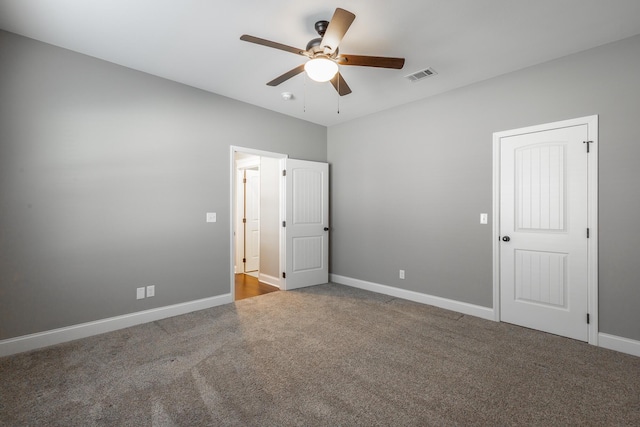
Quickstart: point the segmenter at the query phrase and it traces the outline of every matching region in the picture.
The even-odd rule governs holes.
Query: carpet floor
[[[231,425],[254,426],[402,426],[615,425],[640,426],[640,358],[508,324],[494,322],[332,283],[296,291],[278,292],[180,316],[0,359],[0,426],[208,426]]]

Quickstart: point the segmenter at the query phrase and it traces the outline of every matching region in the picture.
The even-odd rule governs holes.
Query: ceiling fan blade
[[[277,86],[287,80],[299,74],[304,71],[304,64],[301,65],[287,72],[273,80],[267,83],[267,85],[272,86]]]
[[[293,47],[279,43],[264,39],[244,34],[240,37],[240,41],[241,40],[261,45],[281,50],[289,52],[296,54],[305,56],[305,50]]]
[[[331,80],[331,82],[334,87],[338,92],[340,96],[348,95],[348,94],[352,93],[351,89],[350,88],[347,84],[342,75],[338,72]]]
[[[335,52],[344,36],[351,25],[355,18],[355,14],[337,7],[324,35],[320,46],[326,49],[325,54],[331,54]]]
[[[380,57],[356,55],[340,54],[336,61],[341,65],[363,66],[385,68],[402,69],[404,65],[405,59],[403,58]]]

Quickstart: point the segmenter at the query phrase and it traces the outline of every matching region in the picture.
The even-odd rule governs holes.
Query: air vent
[[[416,82],[428,77],[430,77],[437,74],[437,72],[432,68],[428,68],[411,74],[404,77],[412,82]]]

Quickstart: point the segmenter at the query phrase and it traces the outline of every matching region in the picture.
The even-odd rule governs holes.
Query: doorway
[[[231,289],[232,299],[236,299],[235,274],[244,274],[243,279],[248,279],[244,269],[244,249],[240,239],[244,239],[244,216],[238,214],[245,211],[240,202],[244,196],[240,194],[240,186],[243,181],[243,169],[251,169],[258,163],[260,185],[259,232],[259,263],[257,278],[259,282],[285,291],[328,282],[329,212],[329,175],[327,163],[293,159],[289,159],[287,155],[231,146],[230,169],[231,180],[230,199],[231,219],[230,223]]]
[[[235,273],[249,274],[258,277],[260,260],[260,157],[238,152],[235,160],[236,170],[236,213],[234,217],[236,234],[236,242]]]
[[[244,192],[244,216],[243,220],[244,230],[244,274],[257,275],[259,271],[260,257],[260,174],[259,167],[244,170],[243,184]]]
[[[280,286],[277,273],[280,269],[280,247],[278,234],[279,206],[279,159],[272,157],[266,157],[261,153],[237,150],[232,152],[234,177],[232,193],[233,219],[232,243],[235,248],[233,257],[234,299],[238,300],[261,295],[279,290]]]
[[[583,118],[502,132],[494,133],[494,306],[497,320],[597,344],[597,116]]]

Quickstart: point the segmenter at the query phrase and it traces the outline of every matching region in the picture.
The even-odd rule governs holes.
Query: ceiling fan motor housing
[[[315,23],[315,29],[320,36],[321,37],[323,37],[329,24],[329,21],[324,20],[320,20]]]
[[[325,53],[325,46],[321,46],[321,41],[322,43],[323,38],[315,38],[308,43],[306,47],[307,55],[311,58],[315,57],[320,54],[320,55],[325,56],[329,58],[335,59],[338,54],[338,48],[331,54]]]
[[[322,40],[321,36],[320,38],[315,38],[309,41],[306,47],[306,50],[310,52],[312,51],[312,49],[317,47],[320,46]]]
[[[307,43],[306,50],[312,58],[319,53],[325,53],[325,47],[320,45],[324,36],[329,25],[329,21],[323,20],[315,22],[315,29],[319,35],[319,38],[315,38]],[[337,54],[337,49],[334,55],[330,55],[334,58]]]

